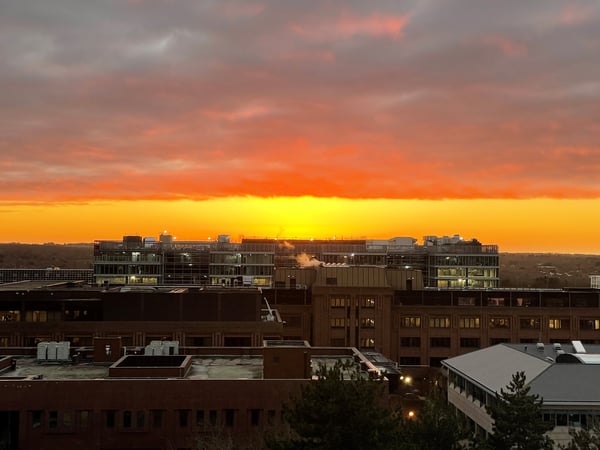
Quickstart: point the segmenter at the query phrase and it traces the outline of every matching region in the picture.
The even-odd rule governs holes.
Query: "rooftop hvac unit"
[[[47,354],[48,342],[39,342],[37,345],[37,360],[44,361],[42,360],[47,360]]]
[[[47,351],[47,358],[45,358],[49,361],[55,361],[57,358],[57,342],[51,341],[52,342],[48,342]]]
[[[554,343],[553,346],[555,351],[558,350],[560,350],[562,347],[560,343]]]
[[[539,341],[536,345],[537,350],[540,351],[544,351],[545,347],[544,343],[540,342]]]
[[[179,341],[151,341],[149,345],[145,347],[144,355],[178,355],[179,345]]]
[[[66,341],[62,341],[64,342],[58,342],[56,346],[56,360],[61,361],[68,361],[70,358],[70,342]]]

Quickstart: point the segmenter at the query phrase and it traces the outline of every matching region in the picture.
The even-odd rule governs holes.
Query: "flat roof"
[[[46,380],[75,380],[98,379],[109,379],[109,365],[86,362],[75,364],[68,362],[39,362],[33,357],[13,357],[16,361],[16,370],[7,369],[0,372],[0,380],[5,379],[36,377]],[[259,355],[193,355],[191,369],[185,377],[186,379],[203,380],[254,379],[263,379],[263,357]],[[331,368],[336,362],[354,362],[353,356],[340,354],[332,354],[330,355],[312,355],[311,362],[313,374],[317,371],[321,364]]]

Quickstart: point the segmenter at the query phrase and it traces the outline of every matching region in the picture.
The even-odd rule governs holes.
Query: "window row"
[[[435,348],[451,348],[451,337],[431,337],[429,341],[430,347]],[[480,348],[480,339],[476,337],[463,337],[459,339],[460,347],[465,348]],[[414,336],[412,337],[400,337],[400,347],[421,347],[421,338]]]
[[[330,324],[331,328],[344,328],[349,326],[349,320],[346,318],[330,318]],[[360,322],[360,328],[375,328],[375,320],[371,318],[362,318]]]
[[[401,316],[399,320],[399,326],[402,328],[421,328],[422,321],[420,316]],[[519,329],[529,329],[540,330],[542,321],[539,317],[519,318]],[[476,329],[480,328],[480,317],[460,317],[458,320],[458,327],[464,329]],[[547,328],[552,329],[569,329],[571,325],[570,319],[566,318],[549,318],[546,323]],[[493,317],[488,319],[488,328],[511,328],[511,318],[505,317]],[[429,328],[451,328],[451,317],[430,317],[428,323]],[[581,330],[600,330],[600,319],[581,319],[579,323]]]
[[[176,425],[181,428],[193,427],[197,429],[202,429],[210,427],[232,427],[242,424],[238,421],[245,421],[249,426],[275,425],[279,419],[276,410],[267,410],[256,408],[246,410],[244,414],[238,409],[208,410],[177,409],[173,411]],[[102,426],[106,429],[113,429],[119,431],[145,431],[150,428],[159,429],[165,427],[167,420],[167,410],[159,409],[149,410],[103,410],[101,414]],[[87,430],[92,424],[94,411],[88,410],[69,411],[45,410],[33,410],[29,412],[31,429],[46,430],[50,432],[74,432]]]
[[[342,296],[338,297],[330,297],[330,307],[334,308],[338,308],[350,306],[351,299],[346,296]],[[375,308],[375,298],[371,297],[360,297],[359,302],[361,307],[366,308]]]

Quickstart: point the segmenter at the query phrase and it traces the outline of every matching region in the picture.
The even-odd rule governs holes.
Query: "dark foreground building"
[[[8,450],[29,449],[62,450],[68,449],[107,450],[128,449],[167,450],[217,447],[233,441],[236,448],[260,443],[265,433],[281,432],[281,413],[283,404],[299,393],[302,385],[309,382],[315,368],[320,364],[329,365],[341,360],[357,366],[365,376],[379,376],[378,369],[363,355],[354,348],[312,348],[305,343],[266,342],[262,347],[193,349],[184,349],[195,354],[147,355],[132,355],[122,346],[118,338],[96,338],[91,353],[62,361],[25,356],[0,358],[0,448]],[[388,402],[387,392],[385,388],[382,402]]]

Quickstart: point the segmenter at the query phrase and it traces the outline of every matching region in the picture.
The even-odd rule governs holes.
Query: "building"
[[[235,346],[256,346],[266,339],[305,340],[316,346],[356,347],[365,351],[377,351],[403,366],[440,366],[442,360],[500,343],[563,343],[579,339],[585,344],[600,344],[600,291],[595,289],[544,290],[536,289],[425,289],[421,271],[364,266],[323,265],[315,267],[275,270],[272,288],[199,286],[180,287],[131,285],[106,289],[57,284],[29,283],[0,285],[0,347],[32,347],[41,341],[69,341],[74,345],[90,345],[94,337],[115,335],[121,336],[125,346],[143,346],[156,339],[179,341],[182,346],[212,347]]]
[[[366,266],[418,270],[424,272],[424,286],[438,288],[497,288],[499,283],[499,255],[497,245],[483,245],[474,239],[466,241],[457,235],[450,237],[425,236],[423,245],[417,245],[416,239],[398,237],[387,240],[348,239],[310,240],[291,239],[287,240],[245,238],[239,243],[233,243],[228,235],[220,235],[216,241],[177,241],[171,235],[160,235],[159,240],[137,236],[124,236],[121,242],[100,240],[94,243],[94,271],[95,283],[101,285],[145,284],[154,285],[186,285],[253,286],[270,287],[274,283],[275,270],[317,266],[323,264],[365,267]]]
[[[554,441],[557,449],[570,441],[569,431],[592,425],[600,420],[600,391],[597,386],[600,375],[600,345],[583,345],[579,340],[571,343],[555,344],[501,344],[451,358],[442,362],[447,373],[448,387],[448,400],[466,419],[472,430],[478,433],[492,433],[493,422],[485,407],[496,400],[497,394],[509,384],[513,374],[520,370],[524,372],[532,395],[537,395],[543,400],[541,420],[548,422],[554,426],[548,434]]]
[[[282,337],[283,323],[276,308],[267,307],[263,296],[257,289],[225,288],[188,289],[128,286],[111,290],[104,290],[96,288],[72,287],[66,283],[49,285],[31,283],[0,285],[0,347],[33,347],[42,341],[68,341],[75,346],[91,346],[95,337],[120,336],[124,345],[143,347],[152,341],[165,339],[181,342],[182,346],[249,346],[258,346],[266,339],[278,339]]]
[[[134,349],[123,347],[118,337],[96,338],[89,354],[74,347],[67,361],[48,360],[27,356],[0,356],[0,448],[11,450],[40,448],[55,450],[83,448],[91,450],[144,449],[166,450],[196,448],[203,440],[211,449],[232,439],[237,445],[261,443],[264,434],[280,432],[282,407],[292,396],[300,393],[301,386],[308,383],[320,364],[327,366],[341,360],[358,368],[364,376],[379,376],[379,371],[364,355],[352,348],[313,348],[302,342],[266,342],[258,347],[232,348],[207,348],[197,352],[182,348],[170,355],[133,354]],[[386,390],[381,400],[386,403],[388,395]]]

